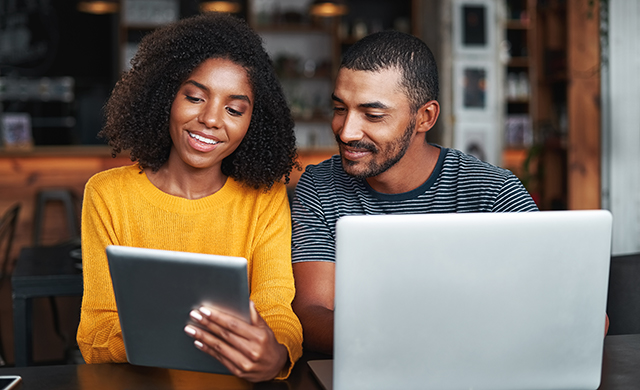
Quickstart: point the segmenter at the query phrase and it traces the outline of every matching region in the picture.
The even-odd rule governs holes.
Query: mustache
[[[346,146],[352,148],[359,149],[363,149],[369,151],[373,153],[377,153],[378,149],[373,144],[363,141],[353,141],[345,143],[340,139],[339,135],[335,135],[336,142],[340,145]]]

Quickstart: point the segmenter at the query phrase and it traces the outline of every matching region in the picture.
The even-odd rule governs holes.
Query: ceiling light
[[[348,8],[344,0],[335,0],[331,1],[321,0],[315,0],[312,4],[310,10],[311,15],[325,17],[329,17],[340,16],[344,15],[348,13]]]
[[[214,12],[233,13],[237,13],[241,10],[241,5],[236,1],[201,1],[200,8],[201,12]]]
[[[119,9],[119,5],[118,1],[114,0],[96,0],[92,1],[79,1],[77,7],[79,11],[87,13],[96,14],[101,14],[116,13]]]

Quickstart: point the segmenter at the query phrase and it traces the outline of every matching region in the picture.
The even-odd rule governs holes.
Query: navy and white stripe
[[[373,214],[403,214],[485,212],[525,212],[538,210],[534,201],[516,176],[508,170],[496,167],[455,149],[441,148],[441,153],[433,173],[425,183],[414,190],[400,194],[384,194],[376,192],[363,180],[356,179],[346,174],[342,167],[340,156],[335,156],[317,165],[308,166],[297,185],[292,208],[293,231],[292,236],[292,261],[335,261],[335,224],[340,217],[348,215]]]

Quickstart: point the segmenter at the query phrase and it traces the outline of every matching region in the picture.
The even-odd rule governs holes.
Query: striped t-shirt
[[[340,156],[336,155],[320,164],[308,166],[297,185],[292,207],[292,262],[315,261],[335,261],[335,224],[340,217],[348,215],[377,214],[400,214],[537,211],[537,206],[517,177],[508,170],[497,167],[454,149],[441,148],[441,152],[433,172],[425,183],[411,191],[398,194],[383,194],[372,189],[365,180],[356,179],[346,174],[343,169]]]

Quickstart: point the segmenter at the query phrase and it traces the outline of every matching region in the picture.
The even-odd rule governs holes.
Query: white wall
[[[483,160],[497,165],[501,163],[504,106],[503,87],[503,65],[500,60],[499,45],[503,37],[502,27],[504,23],[503,3],[490,0],[451,0],[452,56],[451,72],[452,92],[453,126],[453,144],[455,148],[474,155]],[[481,7],[485,9],[486,27],[486,41],[484,45],[464,45],[462,37],[462,8],[468,6]],[[483,75],[483,99],[466,104],[464,99],[466,86],[473,84],[474,76]]]
[[[608,52],[604,51],[602,96],[603,104],[603,169],[602,174],[603,189],[602,193],[603,207],[609,209],[613,215],[613,254],[640,253],[640,50],[638,44],[640,37],[640,1],[609,1],[609,27]]]

